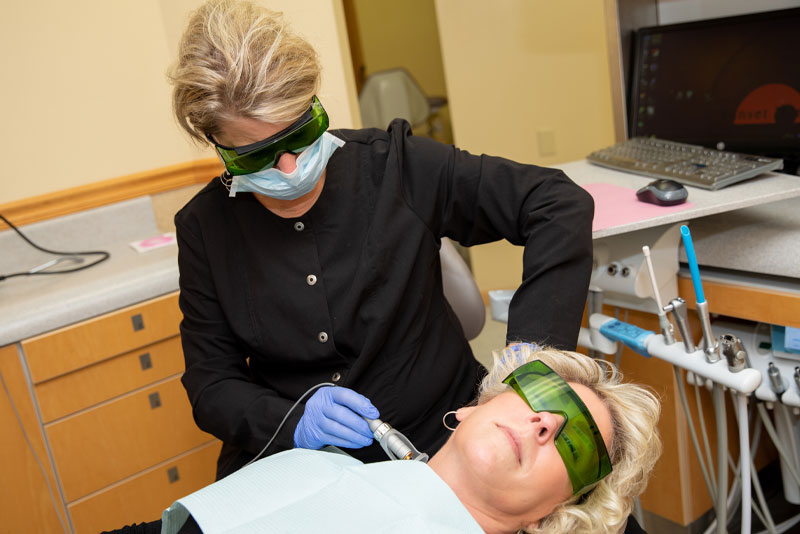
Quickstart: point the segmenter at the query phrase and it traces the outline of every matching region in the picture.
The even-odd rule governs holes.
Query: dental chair
[[[460,322],[467,340],[471,340],[478,336],[483,328],[485,321],[486,308],[471,271],[451,240],[442,237],[440,253],[444,294],[448,302],[454,311]]]
[[[414,127],[424,125],[431,113],[431,108],[427,98],[421,88],[408,71],[402,68],[396,68],[376,72],[368,76],[359,95],[359,105],[364,127],[386,128],[391,121],[396,118],[403,118]]]
[[[359,105],[363,126],[385,129],[394,118],[402,118],[409,122],[416,135],[433,137],[436,130],[436,118],[440,109],[448,103],[445,96],[428,96],[410,73],[405,68],[393,68],[372,73],[367,78],[359,95]]]

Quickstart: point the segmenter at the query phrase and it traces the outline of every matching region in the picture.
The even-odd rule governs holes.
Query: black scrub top
[[[381,418],[408,436],[420,451],[434,453],[448,436],[442,424],[443,413],[463,406],[473,398],[484,369],[476,362],[456,316],[443,296],[439,254],[440,238],[446,236],[466,246],[505,239],[524,248],[523,278],[510,307],[507,340],[538,342],[569,350],[575,347],[592,264],[591,224],[594,206],[591,197],[559,171],[466,152],[413,134],[405,121],[395,120],[388,129],[340,130],[331,133],[347,142],[331,156],[321,196],[307,213],[297,218],[282,218],[265,209],[250,192],[231,197],[219,179],[214,179],[175,216],[179,248],[181,331],[186,368],[183,378],[197,426],[224,441],[216,475],[220,478],[239,468],[264,447],[293,403],[311,386],[328,381],[361,392],[379,409]],[[305,408],[301,402],[265,454],[292,448],[294,430]],[[347,451],[363,461],[385,460],[386,456],[375,443],[368,448]]]

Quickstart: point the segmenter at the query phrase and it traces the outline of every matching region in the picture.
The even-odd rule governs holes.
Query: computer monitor
[[[629,137],[648,136],[740,152],[783,158],[787,168],[795,172],[800,156],[800,8],[639,29],[634,35],[629,95]]]

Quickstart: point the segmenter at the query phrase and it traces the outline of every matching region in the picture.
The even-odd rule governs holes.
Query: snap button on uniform
[[[304,230],[305,227],[303,222],[302,222],[299,221],[294,224],[294,229],[299,232]]]
[[[318,335],[318,340],[322,343],[323,343],[327,342],[328,338],[328,334],[325,332],[320,332]]]
[[[339,381],[341,378],[341,374],[338,372],[334,372],[331,378],[331,379],[334,383]]]
[[[317,278],[315,275],[311,274],[307,276],[307,284],[311,286],[315,285],[317,282]]]

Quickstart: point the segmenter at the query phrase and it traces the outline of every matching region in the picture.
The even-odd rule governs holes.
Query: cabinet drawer
[[[74,325],[29,339],[22,343],[33,381],[37,383],[69,372],[172,336],[178,333],[181,314],[178,305],[178,294],[174,293],[120,310]]]
[[[67,503],[77,499],[126,477],[130,476],[213,439],[211,435],[204,433],[196,427],[192,417],[190,404],[178,376],[45,426],[51,444],[52,452],[62,483]]]
[[[176,500],[193,492],[213,482],[215,477],[217,457],[221,448],[221,442],[216,441],[180,456],[111,487],[74,503],[69,506],[70,513],[76,534],[95,534],[102,531],[118,529],[125,525],[159,519],[162,511]]]
[[[98,363],[71,373],[38,384],[35,389],[43,421],[46,423],[87,408],[104,401],[182,372],[185,368],[179,335],[168,339]]]

